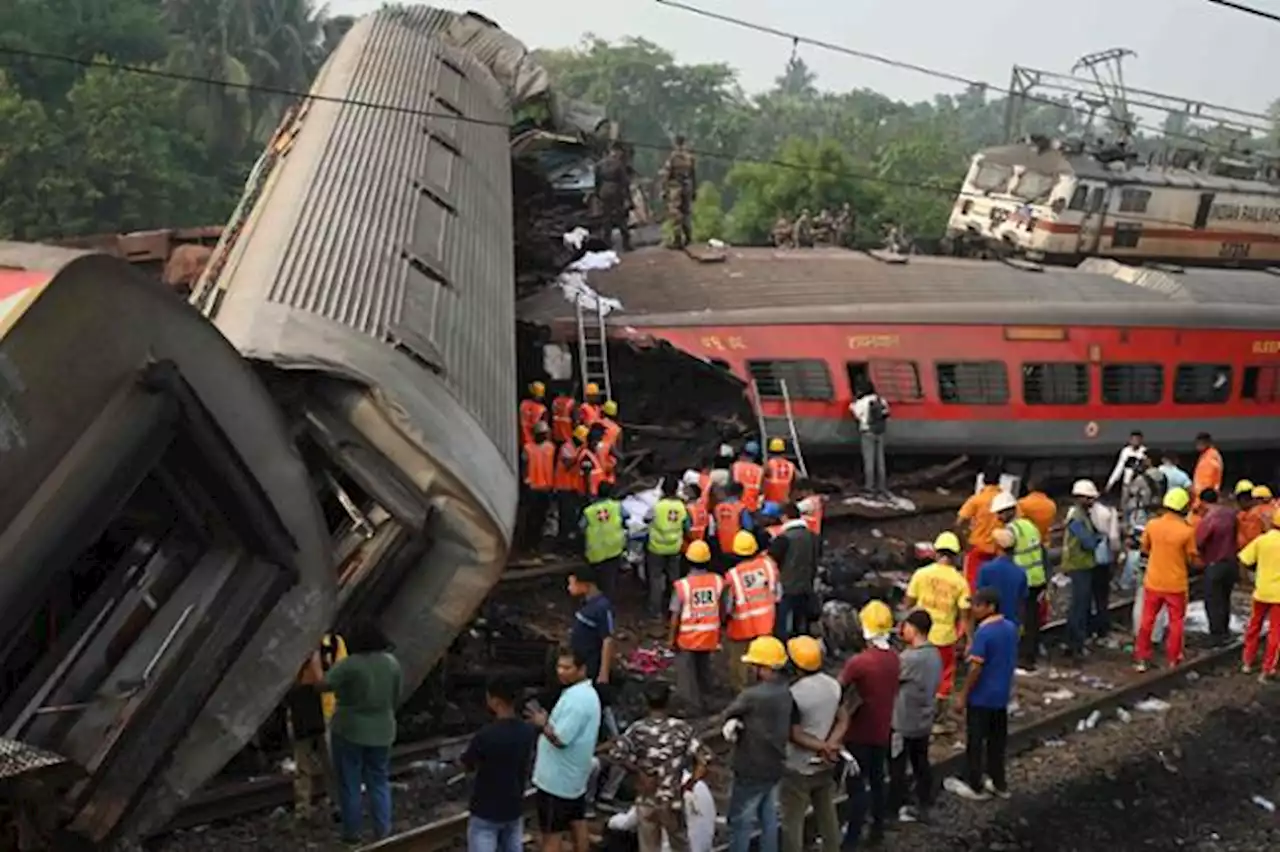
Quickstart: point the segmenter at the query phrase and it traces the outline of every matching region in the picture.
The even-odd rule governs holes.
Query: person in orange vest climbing
[[[737,483],[730,483],[726,488],[724,499],[717,503],[712,513],[716,531],[715,542],[719,550],[721,569],[726,570],[731,566],[735,540],[738,533],[745,531],[750,533],[754,525],[751,513],[742,502],[743,487]]]
[[[785,443],[782,438],[772,438],[768,445],[770,455],[764,467],[763,500],[781,505],[790,501],[797,470],[796,465],[782,454],[786,451]]]
[[[760,508],[764,473],[762,468],[753,458],[749,451],[748,447],[744,447],[743,451],[731,467],[730,472],[732,480],[742,486],[742,502],[752,513]]]
[[[618,420],[619,411],[617,402],[613,400],[606,400],[601,407],[601,416],[598,423],[603,429],[602,441],[606,443],[612,453],[617,454],[621,449],[623,429]]]
[[[527,552],[536,553],[540,548],[555,485],[556,447],[550,440],[550,429],[544,421],[538,421],[533,425],[532,438],[522,449],[522,465],[524,470],[522,499],[523,521],[521,545]]]
[[[557,503],[558,527],[558,546],[565,551],[571,551],[578,529],[577,525],[586,494],[585,482],[579,466],[579,454],[587,434],[586,427],[580,427],[565,441],[559,443],[556,451],[553,481]]]
[[[555,443],[562,444],[572,440],[575,421],[577,404],[572,395],[561,391],[552,401],[550,411],[552,430],[552,437]]]
[[[519,409],[519,415],[522,447],[534,441],[534,428],[536,424],[546,422],[548,418],[548,411],[545,402],[546,387],[542,381],[534,381],[529,386],[529,397],[521,401]]]
[[[711,711],[709,701],[712,685],[711,662],[714,654],[720,650],[725,583],[722,577],[709,571],[711,552],[706,542],[698,540],[691,543],[684,556],[688,574],[674,582],[670,605],[670,624],[669,643],[676,656],[676,689],[687,710],[695,715],[702,715]]]
[[[729,671],[731,684],[735,692],[739,692],[747,686],[748,666],[741,661],[749,643],[755,638],[773,634],[777,604],[782,595],[776,566],[768,556],[759,554],[754,536],[746,530],[740,530],[734,537],[732,547],[733,554],[742,560],[725,574],[725,584],[728,591],[726,621],[726,651],[729,656]]]
[[[601,394],[599,386],[595,383],[587,383],[584,389],[584,400],[578,407],[578,424],[590,427],[599,421],[602,415],[600,400]]]
[[[686,536],[686,547],[696,541],[706,542],[710,520],[710,516],[703,495],[702,489],[697,485],[686,485],[685,489],[686,495],[686,507],[689,519],[689,526]]]

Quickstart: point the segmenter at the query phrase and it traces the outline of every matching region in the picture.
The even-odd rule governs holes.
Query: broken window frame
[[[891,403],[910,403],[923,401],[924,397],[919,368],[917,361],[905,359],[870,359],[866,363],[866,374],[880,396]]]
[[[1231,400],[1233,369],[1230,364],[1212,363],[1183,363],[1176,367],[1174,383],[1173,402],[1180,405],[1211,405],[1224,404]],[[1222,377],[1226,381],[1218,381]]]
[[[746,365],[748,373],[754,382],[762,399],[782,400],[781,382],[785,380],[788,397],[793,400],[830,402],[835,399],[834,386],[828,365],[824,359],[765,359],[747,360]]]

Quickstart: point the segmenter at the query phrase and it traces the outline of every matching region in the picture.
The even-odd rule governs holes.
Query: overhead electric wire
[[[657,4],[734,26],[785,39],[795,44],[804,44],[901,69],[915,72],[940,79],[963,84],[970,87],[981,88],[1001,93],[1007,98],[1020,98],[1027,101],[1074,111],[1073,107],[1053,98],[1017,92],[1012,89],[958,74],[912,63],[783,30],[775,27],[754,22],[687,4],[678,0],[654,0]],[[1144,126],[1168,138],[1185,140],[1210,147],[1207,139],[1155,128],[1135,118],[1130,120],[1135,127]],[[1175,110],[1156,107],[1167,113]]]
[[[1260,9],[1230,0],[1206,0],[1211,4],[1220,6],[1275,22],[1280,22],[1280,14],[1268,12]]]
[[[244,83],[144,66],[122,64],[100,59],[87,59],[61,54],[0,45],[0,55],[17,56],[121,73],[129,73],[174,81],[200,84],[242,91],[284,96],[300,101],[310,101],[377,110],[418,117],[457,121],[485,126],[510,128],[510,122],[466,116],[450,111],[437,111],[312,92],[254,83]],[[695,156],[737,164],[753,164],[845,178],[853,181],[879,184],[897,188],[941,193],[954,198],[984,198],[986,193],[963,192],[962,186],[953,187],[941,184],[894,178],[819,165],[808,165],[781,159],[760,157],[698,148],[686,148]],[[670,142],[644,142],[623,138],[618,140],[634,148],[661,152],[671,150]],[[1125,213],[1126,219],[1149,223],[1185,226],[1185,222],[1133,213]],[[945,73],[877,57],[881,61],[936,75]],[[665,0],[656,0],[660,3],[685,8],[718,17],[717,13],[708,13]],[[1048,99],[1042,99],[1055,106],[1066,108],[1062,103]],[[946,74],[949,79],[963,82],[964,78]],[[763,28],[774,35],[782,32],[769,28]],[[986,85],[975,81],[971,85]]]

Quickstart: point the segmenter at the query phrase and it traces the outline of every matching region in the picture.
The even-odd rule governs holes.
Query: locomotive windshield
[[[1046,200],[1058,181],[1056,176],[1030,170],[1026,170],[1016,179],[1010,193],[1020,199],[1030,202],[1037,202]]]
[[[1005,192],[1013,175],[1013,167],[984,161],[980,162],[972,181],[973,185],[978,189],[984,192]]]

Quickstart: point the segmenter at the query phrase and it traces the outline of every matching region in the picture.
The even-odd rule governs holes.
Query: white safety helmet
[[[1076,480],[1072,487],[1072,496],[1076,497],[1097,498],[1099,494],[1097,487],[1093,481],[1086,479]]]
[[[995,514],[1011,509],[1017,508],[1017,500],[1013,495],[1004,491],[1000,491],[992,500],[990,507],[990,511]]]

